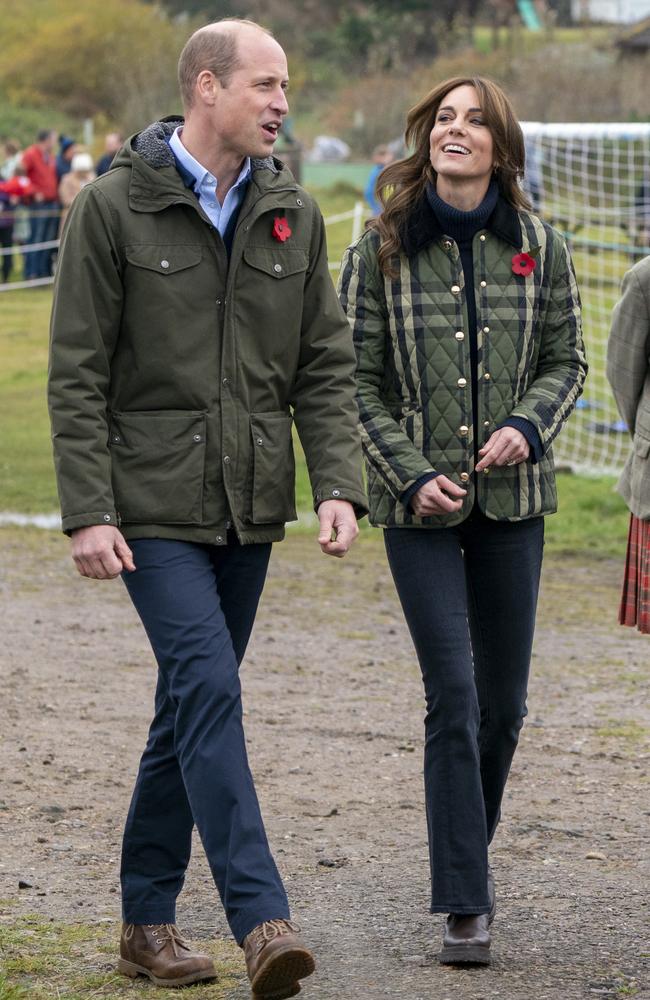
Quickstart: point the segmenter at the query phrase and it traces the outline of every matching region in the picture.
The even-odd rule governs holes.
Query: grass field
[[[91,997],[101,997],[119,1000],[124,997],[150,996],[149,980],[140,979],[135,982],[115,972],[115,942],[118,932],[115,926],[104,921],[99,923],[65,923],[34,914],[15,918],[9,927],[5,919],[0,930],[0,950],[3,955],[3,969],[0,973],[0,1000],[50,1000],[55,997],[64,997],[68,1000],[87,1000]],[[220,975],[218,984],[198,985],[191,989],[192,1000],[221,1000],[236,988],[240,962],[235,942],[208,940],[202,946],[218,964]],[[10,900],[0,901],[0,911],[9,909]]]
[[[51,294],[50,288],[2,293],[0,317],[0,426],[2,430],[0,453],[0,511],[14,511],[29,514],[54,512],[58,507],[53,473],[45,392],[47,361],[47,333]],[[547,520],[547,546],[550,551],[575,552],[599,556],[623,556],[628,517],[624,504],[614,490],[614,479],[609,477],[594,478],[559,474],[560,514]],[[349,210],[355,198],[349,189],[318,194],[325,217]],[[328,228],[330,259],[337,262],[350,239],[351,222],[347,221]],[[304,512],[311,508],[311,492],[302,455],[298,446],[298,506]]]

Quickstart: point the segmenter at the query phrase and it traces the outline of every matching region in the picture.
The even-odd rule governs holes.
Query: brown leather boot
[[[244,940],[243,945],[248,974],[251,982],[253,1000],[284,1000],[297,994],[300,990],[299,980],[312,974],[315,968],[314,957],[301,940],[299,926],[291,921],[284,919],[274,919],[263,923],[254,928]]]
[[[443,947],[438,959],[444,964],[481,964],[488,965],[490,961],[490,947],[489,914],[471,915],[462,915],[450,914],[446,922],[443,939]]]
[[[149,977],[157,986],[178,987],[217,977],[216,970],[212,961],[208,956],[194,952],[181,936],[176,926],[172,924],[143,925],[123,924],[120,942],[120,958],[117,965],[118,971],[132,978],[142,975]]]

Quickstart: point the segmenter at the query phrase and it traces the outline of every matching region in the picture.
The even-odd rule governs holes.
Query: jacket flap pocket
[[[144,411],[113,412],[110,417],[109,434],[112,480],[116,505],[123,522],[154,524],[201,524],[205,467],[206,431],[206,414],[200,411],[158,410]]]
[[[253,450],[253,486],[251,523],[281,523],[296,518],[294,489],[295,485],[295,466],[292,439],[292,417],[287,411],[274,411],[262,413],[251,414],[250,422]]]
[[[183,245],[138,244],[133,244],[125,247],[125,255],[128,262],[134,266],[144,268],[165,275],[172,274],[197,265],[202,257],[202,247]]]
[[[640,436],[637,431],[634,437],[634,452],[636,456],[646,460],[650,452],[650,439]]]
[[[298,273],[306,271],[308,264],[308,257],[306,251],[295,248],[280,247],[276,250],[262,247],[249,247],[244,250],[243,256],[247,264],[275,278],[280,279]]]

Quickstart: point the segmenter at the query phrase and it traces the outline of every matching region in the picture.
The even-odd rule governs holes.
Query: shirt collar
[[[205,184],[218,186],[218,179],[193,157],[184,146],[180,137],[182,126],[178,126],[168,140],[171,149],[181,170],[180,171],[187,186],[191,186],[198,192]],[[246,157],[239,175],[233,187],[234,189],[249,179],[251,172],[251,162],[250,157]],[[192,178],[192,182],[188,183],[188,174]]]

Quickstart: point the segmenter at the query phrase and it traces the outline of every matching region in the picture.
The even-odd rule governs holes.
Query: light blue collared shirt
[[[245,192],[245,186],[251,175],[251,162],[249,156],[245,159],[242,169],[236,181],[229,190],[222,206],[216,196],[218,180],[188,152],[182,143],[180,136],[183,126],[178,126],[169,140],[169,145],[177,159],[182,165],[195,179],[194,189],[203,210],[219,233],[224,236],[232,216],[239,208]]]

